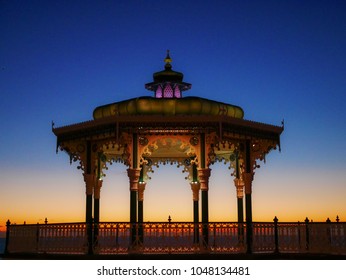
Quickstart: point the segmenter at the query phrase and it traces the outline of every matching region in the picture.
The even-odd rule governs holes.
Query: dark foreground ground
[[[141,254],[107,255],[82,255],[48,254],[12,254],[10,255],[0,254],[0,259],[7,260],[346,260],[346,255],[319,254],[277,253],[278,254],[270,253],[258,253],[254,254]]]

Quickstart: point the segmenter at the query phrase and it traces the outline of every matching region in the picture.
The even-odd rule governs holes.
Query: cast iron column
[[[202,203],[202,229],[203,241],[205,246],[208,246],[208,229],[209,223],[208,200],[208,182],[210,174],[210,169],[206,167],[206,150],[205,133],[201,133],[200,136],[200,157],[199,161],[200,163],[198,171],[198,178],[200,183]]]
[[[92,201],[92,197],[94,181],[94,177],[93,174],[84,174],[84,179],[86,186],[86,224],[87,230],[88,250],[88,254],[92,254],[93,253],[92,246],[93,248],[92,228]]]
[[[140,174],[140,169],[129,169],[127,170],[130,183],[130,214],[131,232],[130,243],[131,241],[131,246],[136,244],[137,238],[137,213],[138,193],[138,182]]]
[[[244,188],[244,183],[239,179],[235,179],[239,182],[235,182],[236,186],[237,196],[237,203],[238,219],[238,223],[243,223],[244,220],[243,215],[243,206]]]
[[[209,221],[208,200],[208,196],[210,171],[212,171],[208,168],[204,168],[202,169],[198,169],[198,176],[200,184],[201,193],[202,199],[202,225],[203,231],[202,229],[203,237],[203,241],[206,246],[208,245],[208,231]]]
[[[252,216],[252,190],[253,170],[251,156],[251,144],[250,140],[246,140],[245,151],[245,173],[241,174],[243,175],[243,179],[245,186],[245,196],[246,218],[246,233],[247,249],[247,253],[252,253],[253,239]]]
[[[237,202],[238,226],[238,238],[240,243],[243,243],[243,237],[244,229],[243,231],[244,213],[243,207],[244,187],[244,183],[241,179],[236,178],[234,181],[236,189],[237,195]]]
[[[194,231],[194,243],[197,244],[199,243],[199,197],[200,183],[195,181],[194,181],[190,183],[192,192],[193,194],[193,213]]]
[[[142,244],[143,242],[143,207],[144,195],[144,191],[146,186],[146,182],[140,181],[138,184],[138,222],[139,228],[138,232],[139,236],[139,240]]]
[[[92,219],[92,200],[93,190],[94,178],[94,174],[92,174],[91,157],[91,145],[90,141],[87,142],[86,161],[86,165],[84,175],[84,180],[86,184],[86,223],[90,222]]]
[[[137,133],[133,133],[132,142],[132,168],[127,169],[130,183],[130,215],[131,231],[130,242],[131,242],[130,246],[136,245],[138,238],[137,224],[138,220],[137,214],[138,200],[138,184],[141,170],[138,166],[138,137]]]
[[[99,178],[96,182],[94,190],[94,242],[95,246],[97,245],[98,241],[99,230],[100,212],[100,193],[103,181],[100,179]]]
[[[93,236],[92,225],[93,221],[92,219],[93,201],[92,199],[95,180],[94,174],[92,174],[92,154],[91,145],[90,141],[87,141],[86,158],[85,166],[84,179],[86,186],[86,224],[87,230],[88,250],[88,254],[93,254],[93,239],[92,234]]]

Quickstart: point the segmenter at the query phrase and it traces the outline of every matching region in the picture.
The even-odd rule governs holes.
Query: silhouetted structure
[[[172,237],[173,232],[179,246],[189,251],[209,250],[217,245],[227,251],[245,251],[251,253],[254,249],[254,240],[262,231],[252,219],[252,187],[255,171],[259,164],[271,150],[280,148],[280,135],[285,127],[245,120],[243,109],[238,106],[198,97],[183,97],[183,92],[191,89],[191,84],[183,82],[183,74],[172,70],[170,54],[166,54],[164,70],[153,74],[153,82],[145,84],[145,88],[154,92],[154,97],[143,96],[98,107],[93,111],[93,120],[61,127],[52,127],[53,132],[57,137],[57,150],[65,151],[70,157],[71,161],[79,162],[79,167],[83,173],[86,191],[86,212],[85,223],[74,224],[74,230],[67,224],[60,224],[61,232],[87,238],[87,250],[89,254],[100,252],[105,248],[112,252],[146,251],[156,242],[157,251],[167,252],[167,246],[154,236]],[[167,162],[175,163],[188,173],[187,180],[192,189],[193,217],[191,223],[143,223],[144,201],[144,192],[149,178],[148,174],[154,166]],[[100,196],[103,176],[107,166],[113,162],[118,162],[126,165],[130,188],[130,223],[101,223],[100,218]],[[209,219],[208,194],[211,172],[210,165],[218,161],[224,161],[232,167],[236,190],[238,218],[237,223],[211,223]],[[44,227],[40,226],[39,231],[49,239],[57,228],[49,224]],[[268,238],[278,238],[277,221],[263,228],[277,231],[269,233]],[[296,233],[301,232],[301,224],[293,227]],[[244,219],[244,196],[245,198],[245,222]],[[168,238],[166,242],[170,244],[172,240]],[[275,243],[276,249],[280,245]]]

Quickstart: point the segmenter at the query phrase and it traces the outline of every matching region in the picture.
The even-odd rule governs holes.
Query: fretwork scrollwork
[[[199,138],[196,136],[194,136],[190,138],[190,144],[193,146],[195,146],[199,144]]]
[[[259,162],[262,161],[265,163],[265,156],[273,149],[277,149],[278,142],[277,144],[277,142],[273,140],[261,139],[252,139],[251,144],[250,160],[251,160],[250,164],[251,166],[253,175],[255,174],[255,170],[259,168],[260,168],[260,166]],[[244,144],[242,143],[241,142],[239,147],[240,152],[239,154],[241,171],[245,173],[245,161],[244,156],[245,158],[244,149]]]
[[[228,165],[228,169],[229,169],[233,170],[232,174],[230,175],[235,176],[236,164],[238,162],[239,164],[238,149],[239,144],[236,139],[226,138],[227,139],[223,138],[222,141],[218,136],[214,135],[214,140],[212,144],[210,146],[208,156],[210,163],[210,164],[214,164],[218,162],[222,162],[226,165]],[[235,160],[238,156],[238,161]]]
[[[192,181],[192,164],[194,164],[194,160],[189,158],[177,158],[173,159],[161,158],[145,158],[145,162],[147,163],[142,165],[143,171],[144,181],[150,180],[151,178],[148,173],[153,173],[155,172],[154,168],[159,168],[161,164],[164,165],[176,165],[178,169],[182,167],[182,173],[187,173],[186,180]]]
[[[77,163],[77,169],[79,169],[83,171],[85,170],[86,162],[86,149],[85,142],[79,141],[78,142],[72,141],[68,141],[64,142],[60,142],[60,150],[65,152],[69,155],[70,159],[70,164],[75,163]]]
[[[141,135],[139,138],[138,157],[141,165],[147,163],[148,158],[151,158],[153,161],[154,167],[156,163],[164,164],[169,163],[180,162],[181,158],[193,157],[197,157],[197,152],[199,148],[199,141],[194,141],[195,147],[191,143],[192,138],[188,135]]]

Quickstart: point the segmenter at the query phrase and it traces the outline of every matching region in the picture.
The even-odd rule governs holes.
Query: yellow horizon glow
[[[282,181],[280,173],[276,170],[277,174],[273,173],[272,166],[265,166],[256,172],[253,184],[252,205],[254,222],[271,222],[276,215],[281,222],[291,222],[304,221],[306,217],[316,222],[323,222],[328,218],[334,221],[337,214],[342,221],[346,209],[343,202],[346,192],[342,186],[346,179],[341,176],[338,170],[322,179],[315,177],[314,173],[320,171],[306,170],[302,172],[296,171],[296,175]],[[4,182],[8,187],[2,195],[7,198],[1,204],[0,231],[5,231],[7,218],[13,223],[21,224],[25,222],[29,224],[43,223],[46,217],[49,223],[80,222],[85,222],[85,184],[83,180],[82,172],[67,164],[66,168],[58,172],[64,172],[65,176],[55,176],[49,173],[38,176],[35,172],[22,170],[22,176],[11,176]],[[169,214],[174,222],[193,221],[193,211],[192,192],[188,181],[183,178],[187,175],[174,165],[162,165],[151,175],[152,179],[148,181],[144,195],[144,221],[158,222],[167,221]],[[100,221],[108,221],[125,222],[129,221],[129,182],[126,172],[126,167],[119,164],[110,165],[101,190],[100,211]],[[209,186],[209,222],[219,221],[232,222],[237,221],[237,204],[236,193],[231,172],[222,162],[211,166],[211,174]],[[330,193],[327,188],[328,184],[340,185],[340,194]],[[244,220],[245,218],[245,204],[244,206]]]

